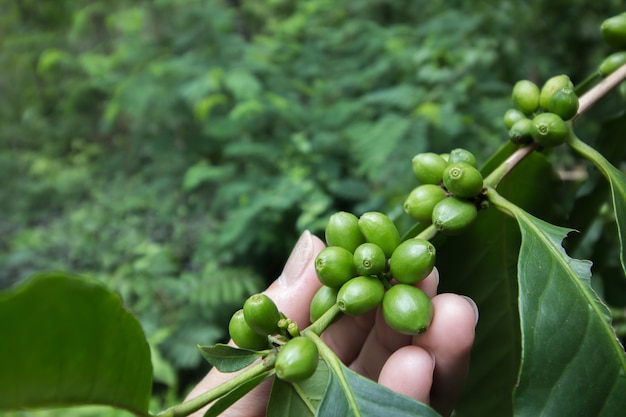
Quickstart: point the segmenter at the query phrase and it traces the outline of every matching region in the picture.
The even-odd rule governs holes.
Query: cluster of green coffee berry
[[[515,108],[508,109],[504,116],[504,122],[509,131],[509,137],[512,142],[518,144],[526,144],[534,141],[542,147],[553,147],[564,143],[568,136],[570,127],[566,122],[576,116],[579,106],[579,100],[574,90],[574,86],[568,75],[561,74],[547,80],[540,90],[537,84],[529,80],[520,80],[513,86],[512,98]]]
[[[430,324],[433,314],[433,307],[429,297],[421,290],[413,285],[427,277],[435,267],[435,247],[426,239],[412,238],[402,242],[399,232],[392,220],[381,212],[367,212],[358,217],[353,214],[341,211],[330,216],[325,232],[325,238],[328,246],[319,253],[315,260],[315,270],[320,281],[323,285],[316,293],[310,305],[310,318],[313,323],[335,305],[345,314],[353,316],[362,315],[376,309],[380,304],[383,317],[390,327],[403,334],[417,334],[425,332]]]
[[[229,333],[232,340],[238,347],[257,351],[279,347],[274,365],[277,377],[285,381],[294,382],[309,378],[316,371],[319,360],[319,355],[317,347],[311,339],[300,335],[297,324],[280,312],[274,302],[265,294],[259,293],[251,296],[244,302],[243,308],[234,313],[229,322]]]
[[[626,12],[625,12],[609,18],[602,22],[600,29],[602,37],[609,46],[616,49],[616,51],[606,57],[599,66],[598,71],[601,76],[607,76],[626,63]]]
[[[469,151],[462,148],[452,149],[448,154],[424,153],[417,154],[412,160],[412,166],[415,176],[421,184],[412,190],[408,195],[404,203],[404,210],[414,219],[423,224],[433,224],[438,231],[450,235],[460,232],[473,222],[477,215],[477,209],[483,202],[483,176],[477,168],[476,157]]]

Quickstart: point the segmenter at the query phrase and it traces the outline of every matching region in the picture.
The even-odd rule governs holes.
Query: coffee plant
[[[592,275],[592,260],[576,259],[569,254],[584,253],[584,239],[595,227],[590,220],[598,211],[614,219],[619,246],[620,274],[626,272],[626,178],[618,163],[626,150],[622,135],[626,126],[626,13],[606,19],[599,31],[609,47],[614,48],[588,77],[576,85],[567,74],[544,74],[542,83],[522,79],[511,88],[511,109],[502,109],[503,126],[508,130],[508,140],[481,166],[474,154],[463,148],[450,149],[447,153],[419,152],[405,164],[419,183],[407,192],[402,207],[394,213],[338,211],[329,217],[325,229],[326,246],[313,260],[321,287],[310,302],[310,323],[297,323],[280,311],[272,299],[262,293],[251,295],[229,321],[229,332],[233,343],[198,346],[203,357],[222,373],[234,373],[230,380],[196,397],[156,412],[150,409],[152,378],[151,354],[141,326],[123,306],[119,297],[97,282],[61,273],[40,274],[0,292],[0,410],[85,404],[110,405],[140,416],[182,417],[210,405],[204,416],[217,416],[265,380],[273,378],[267,416],[437,416],[435,409],[384,388],[347,368],[319,336],[342,315],[358,316],[379,308],[386,323],[398,333],[413,335],[427,333],[435,311],[429,296],[415,286],[437,267],[442,277],[441,288],[472,296],[482,311],[466,390],[455,410],[455,416],[514,415],[620,416],[626,408],[626,357],[621,341],[626,313],[608,307]],[[564,158],[576,159],[588,169],[589,174],[572,189],[565,188],[554,172]],[[577,136],[594,106],[610,106],[614,117],[604,121],[595,141]],[[570,239],[575,226],[581,237]]]

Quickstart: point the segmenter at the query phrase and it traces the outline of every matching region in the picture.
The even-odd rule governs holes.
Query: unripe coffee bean
[[[539,104],[545,110],[549,110],[549,105],[553,94],[560,89],[564,88],[575,89],[570,77],[564,74],[560,74],[562,75],[557,75],[550,78],[545,82],[541,89]]]
[[[365,237],[366,241],[378,245],[383,251],[386,257],[389,258],[395,249],[400,243],[400,235],[398,229],[390,218],[384,214],[379,212],[367,212],[360,216],[358,222],[361,231]]]
[[[569,128],[566,122],[561,117],[553,113],[548,112],[537,115],[533,119],[533,124],[532,137],[538,144],[544,147],[553,147],[563,144],[568,137],[569,133]]]
[[[475,167],[463,162],[457,162],[447,166],[443,174],[443,183],[447,190],[458,197],[466,198],[473,197],[481,193],[483,186],[483,178],[481,173]]]
[[[385,291],[384,285],[377,277],[369,276],[358,276],[345,283],[340,289],[337,296],[337,305],[341,311],[349,315],[355,316],[364,314],[376,308],[382,301]]]
[[[579,100],[574,90],[567,88],[563,88],[556,91],[550,100],[549,108],[549,112],[556,114],[563,120],[566,121],[574,117],[577,113],[579,106]]]
[[[612,54],[608,56],[604,59],[600,65],[598,70],[601,76],[605,77],[612,73],[617,69],[625,64],[626,64],[626,51],[620,51]]]
[[[446,191],[440,186],[432,184],[423,184],[413,189],[407,197],[403,205],[405,212],[415,220],[419,222],[427,224],[431,223],[432,213],[433,209],[436,204],[447,196]]]
[[[534,82],[527,80],[520,80],[513,86],[512,99],[513,103],[524,113],[528,115],[534,113],[539,108],[539,98],[540,92],[538,87]]]
[[[510,141],[516,144],[525,144],[529,143],[533,141],[532,134],[533,124],[531,119],[525,118],[518,121],[513,125],[509,131],[509,137]]]
[[[337,298],[338,289],[330,287],[324,285],[317,290],[310,304],[309,311],[310,309],[310,322],[312,323],[317,320],[333,306],[335,305]]]
[[[328,246],[338,246],[352,252],[361,244],[365,242],[365,238],[362,234],[358,225],[358,218],[353,214],[348,212],[340,211],[330,216],[325,231],[325,239]]]
[[[251,296],[244,302],[243,309],[244,318],[248,324],[253,330],[261,335],[265,336],[277,333],[279,331],[278,322],[281,318],[279,310],[273,301],[265,294],[258,293]]]
[[[243,309],[241,309],[234,313],[229,322],[229,334],[234,343],[240,348],[254,350],[262,350],[268,347],[268,341],[267,337],[259,334],[252,329],[245,320]]]
[[[602,22],[600,29],[602,37],[607,44],[618,49],[626,49],[626,12],[609,18]]]
[[[432,221],[437,230],[447,235],[451,235],[458,234],[472,223],[477,216],[477,211],[476,207],[472,202],[454,197],[449,197],[438,203],[433,210]]]
[[[366,242],[358,247],[354,252],[353,259],[357,274],[362,275],[376,275],[383,272],[386,268],[387,260],[382,248],[375,244]]]
[[[527,119],[526,115],[520,110],[519,109],[515,109],[511,108],[513,109],[508,109],[505,113],[503,118],[506,128],[510,130],[514,124],[518,121],[523,119]]]
[[[463,162],[468,164],[474,167],[477,167],[477,161],[474,154],[466,149],[461,148],[457,148],[450,151],[448,161],[448,165],[459,162]]]
[[[423,184],[435,184],[437,185],[441,183],[442,175],[443,171],[448,163],[438,154],[428,152],[426,153],[421,153],[415,156],[412,160],[412,166],[415,177]]]
[[[316,345],[309,337],[299,336],[290,340],[284,345],[280,349],[277,354],[275,365],[276,376],[282,380],[293,383],[302,381],[312,376],[316,371],[319,361],[319,353]]]
[[[356,270],[353,261],[353,254],[348,250],[338,246],[328,246],[319,252],[314,262],[315,268],[318,278],[322,284],[330,287],[337,288],[341,287],[343,284],[356,275]]]
[[[382,312],[385,322],[398,333],[412,335],[424,333],[429,327],[432,320],[434,311],[432,302],[428,296],[420,289],[410,285],[402,284],[396,284],[385,293],[382,303]]]
[[[404,284],[414,284],[426,278],[432,271],[435,265],[436,253],[434,245],[427,240],[418,238],[412,238],[401,243],[395,250],[390,259],[390,270],[393,277],[397,281]]]

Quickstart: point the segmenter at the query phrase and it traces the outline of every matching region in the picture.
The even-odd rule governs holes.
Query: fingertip
[[[421,402],[428,404],[433,381],[433,370],[435,365],[434,358],[427,350],[421,347],[413,345],[409,345],[401,348],[396,351],[390,356],[380,372],[378,383],[396,392],[410,397]]]

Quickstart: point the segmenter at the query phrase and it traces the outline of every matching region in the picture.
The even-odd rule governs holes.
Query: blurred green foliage
[[[305,228],[321,235],[327,217],[335,211],[395,210],[415,181],[410,170],[410,156],[421,151],[446,152],[459,145],[473,151],[483,162],[504,140],[506,132],[500,118],[510,105],[509,92],[516,79],[529,78],[539,83],[553,74],[566,73],[580,82],[607,52],[599,47],[599,22],[621,9],[620,1],[467,2],[307,0],[250,0],[60,1],[8,0],[0,18],[0,288],[43,270],[60,270],[97,277],[117,291],[142,322],[154,351],[157,381],[172,388],[186,383],[185,374],[204,369],[195,344],[211,344],[225,338],[225,322],[246,297],[277,276],[297,237]]]

